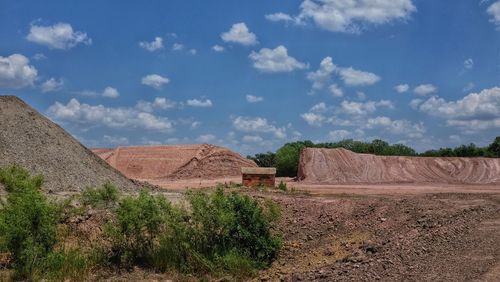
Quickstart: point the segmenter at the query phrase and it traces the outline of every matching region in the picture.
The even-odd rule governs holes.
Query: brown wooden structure
[[[242,167],[241,171],[242,173],[242,185],[246,187],[254,187],[258,186],[275,187],[275,180],[276,168],[249,167]]]

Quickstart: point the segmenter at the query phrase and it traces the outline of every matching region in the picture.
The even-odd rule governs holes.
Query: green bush
[[[14,271],[14,277],[17,279],[30,279],[43,271],[43,262],[48,257],[56,243],[56,229],[59,218],[58,210],[56,205],[48,202],[39,189],[44,179],[40,176],[31,177],[27,171],[18,166],[12,166],[0,170],[0,182],[5,186],[8,193],[6,202],[0,208],[0,249],[6,250],[11,254]]]
[[[191,209],[171,206],[162,196],[153,196],[143,191],[138,197],[127,197],[122,200],[116,211],[116,225],[108,227],[108,233],[113,242],[111,261],[120,266],[130,267],[134,265],[140,265],[160,271],[176,270],[185,273],[231,273],[236,276],[246,273],[254,273],[255,269],[268,266],[276,257],[281,245],[280,238],[271,234],[271,222],[276,219],[276,210],[269,212],[250,197],[231,193],[225,193],[221,187],[211,194],[204,192],[192,192],[186,195]]]
[[[117,188],[113,184],[109,183],[105,183],[102,187],[98,188],[89,188],[83,192],[81,196],[82,204],[87,205],[94,207],[106,207],[118,201],[119,196],[119,192]]]
[[[282,191],[287,191],[288,189],[286,183],[285,183],[282,181],[281,180],[277,188]]]

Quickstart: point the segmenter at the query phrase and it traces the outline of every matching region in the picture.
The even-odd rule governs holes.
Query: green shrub
[[[281,180],[277,188],[282,191],[287,191],[288,189],[286,183],[285,183],[282,181]]]
[[[70,249],[68,250],[59,250],[51,252],[47,257],[43,265],[44,266],[45,276],[49,281],[65,281],[69,280],[74,281],[78,281],[83,280],[87,273],[100,262],[100,254],[94,252],[86,253],[78,249]]]
[[[43,263],[50,253],[56,243],[56,229],[59,218],[58,210],[55,204],[49,203],[41,192],[40,187],[44,179],[40,176],[31,177],[27,171],[18,166],[12,166],[0,170],[0,181],[6,188],[8,193],[6,202],[0,208],[0,239],[1,249],[7,250],[11,254],[14,271],[14,275],[16,279],[28,279],[32,278],[43,270]]]
[[[138,197],[125,197],[120,203],[116,211],[116,225],[108,227],[108,233],[113,244],[110,261],[121,266],[131,267],[135,265],[140,265],[160,271],[176,270],[185,273],[231,273],[236,277],[240,275],[254,273],[255,269],[268,266],[276,257],[281,245],[280,238],[271,234],[271,222],[277,219],[276,209],[263,208],[258,202],[247,196],[242,196],[236,193],[225,193],[221,187],[211,194],[204,192],[193,192],[186,194],[191,209],[171,206],[162,196],[153,196],[143,191]]]
[[[117,188],[113,184],[109,183],[105,183],[102,187],[98,188],[89,188],[83,192],[81,197],[83,205],[89,205],[93,207],[106,207],[118,201],[119,196],[119,192]]]

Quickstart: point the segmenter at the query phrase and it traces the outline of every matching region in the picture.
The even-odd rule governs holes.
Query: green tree
[[[287,143],[276,152],[276,160],[277,176],[288,177],[294,177],[297,175],[298,165],[299,160],[301,151],[307,145],[305,145],[307,141],[303,142]]]
[[[500,136],[497,136],[493,142],[488,146],[487,151],[494,157],[500,157]]]

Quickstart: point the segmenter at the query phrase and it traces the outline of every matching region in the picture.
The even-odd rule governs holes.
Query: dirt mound
[[[110,180],[121,189],[126,190],[138,189],[135,184],[90,151],[76,140],[63,129],[43,116],[16,97],[10,96],[0,96],[0,167],[13,164],[21,165],[32,173],[44,175],[45,182],[42,188],[46,191],[60,192],[75,191],[80,191],[89,186],[99,186]]]
[[[241,167],[251,167],[256,165],[253,161],[243,158],[238,154],[224,148],[212,145],[204,144],[199,145],[174,145],[152,146],[119,147],[115,149],[93,149],[94,152],[129,178],[141,180],[178,180],[199,178],[210,179],[241,175]]]
[[[421,157],[379,156],[367,154],[359,154],[343,149],[328,149],[306,148],[301,153],[299,164],[298,178],[306,183],[317,184],[394,183],[450,183],[473,184],[500,184],[500,159],[480,158],[459,158],[445,157],[441,158]]]

